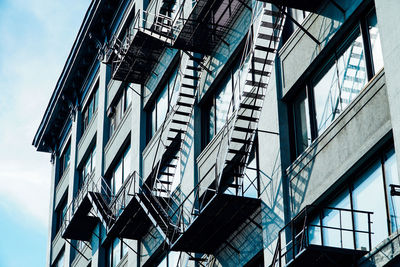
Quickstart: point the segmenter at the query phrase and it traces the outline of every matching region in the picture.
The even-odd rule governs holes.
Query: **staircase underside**
[[[137,197],[134,195],[124,209],[120,211],[120,213],[112,227],[109,230],[107,236],[108,236],[138,240],[144,236],[150,226],[151,222],[148,216],[145,211],[142,207]]]
[[[100,221],[98,217],[88,216],[88,214],[93,207],[88,195],[86,195],[78,207],[75,213],[66,227],[62,237],[66,239],[89,241],[92,236],[92,232],[94,228],[97,224]]]
[[[221,40],[221,39],[227,31],[235,15],[243,5],[240,1],[236,0],[229,1],[219,0],[197,0],[197,2],[188,18],[183,21],[184,25],[176,38],[173,47],[175,48],[193,52],[208,54],[212,53],[212,52]],[[214,10],[214,23],[212,20],[210,14],[211,14],[210,10]],[[231,13],[227,12],[230,6]]]
[[[197,218],[192,223],[189,227],[172,246],[172,251],[181,251],[201,253],[211,254],[215,252],[220,246],[235,230],[240,225],[256,211],[261,205],[261,200],[257,199],[237,196],[224,194],[217,194],[210,201]]]
[[[113,79],[121,81],[143,84],[148,78],[152,72],[153,68],[157,63],[165,47],[165,43],[162,41],[142,31],[138,30],[135,35],[125,55],[123,55],[120,62],[113,63]]]
[[[356,264],[357,260],[367,253],[367,251],[340,248],[323,246],[313,245],[309,245],[306,249],[298,254],[297,255],[294,261],[289,259],[293,256],[288,255],[287,263],[286,267],[293,266],[321,266],[328,267],[345,266],[349,266],[353,263]]]

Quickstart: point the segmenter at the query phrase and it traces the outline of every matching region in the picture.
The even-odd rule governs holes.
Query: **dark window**
[[[204,137],[204,146],[206,146],[212,139],[223,127],[235,109],[234,96],[235,87],[238,82],[240,62],[240,56],[232,65],[234,66],[227,71],[222,80],[218,85],[218,87],[215,92],[210,98],[208,104],[205,109],[203,114],[204,124],[205,126],[203,131]]]
[[[65,216],[67,212],[67,194],[65,194],[59,204],[55,211],[56,219],[56,233],[59,231],[62,226]]]
[[[92,119],[94,115],[97,110],[98,102],[98,91],[99,83],[97,82],[94,89],[92,94],[89,98],[85,107],[82,112],[82,133],[84,133]]]
[[[382,154],[378,160],[374,162],[365,170],[355,176],[341,193],[326,205],[327,207],[351,210],[374,212],[371,215],[372,247],[374,247],[391,233],[397,232],[399,224],[399,216],[396,212],[400,207],[400,197],[390,195],[390,184],[400,185],[397,173],[396,156],[393,149]],[[363,249],[369,249],[368,223],[367,214],[358,212],[354,213],[344,211],[340,212],[334,209],[328,209],[312,221],[313,227],[309,227],[309,238],[311,244],[323,244],[326,246]],[[353,231],[342,231],[333,228],[339,227],[339,221],[341,224],[341,228],[359,230],[353,234]]]
[[[70,145],[70,141],[69,141],[61,155],[60,160],[60,177],[62,176],[64,172],[67,168],[69,164],[70,160],[70,156],[71,150]]]
[[[383,64],[375,12],[371,11],[350,33],[344,43],[333,52],[319,72],[311,76],[292,102],[291,108],[292,112],[293,129],[292,134],[295,143],[293,151],[295,157],[301,154],[311,143],[311,141],[321,134],[346,108],[357,96],[363,89],[367,83],[374,75],[376,70],[382,68]]]
[[[127,254],[127,247],[124,243],[123,239],[115,238],[109,245],[107,249],[107,266],[110,267],[116,267],[124,256]]]
[[[178,72],[178,67],[176,67],[167,80],[164,84],[162,89],[157,96],[151,106],[148,110],[147,115],[147,130],[148,142],[160,127],[163,123],[165,119],[167,114],[173,107],[176,103],[178,98],[178,92],[180,84],[180,76]]]
[[[112,171],[110,182],[110,186],[112,191],[111,193],[114,195],[118,193],[119,189],[121,188],[123,184],[128,178],[131,173],[131,164],[130,149],[130,145],[124,152]]]
[[[119,97],[118,101],[114,105],[112,108],[112,111],[109,117],[110,117],[110,132],[109,136],[112,136],[118,126],[121,122],[123,117],[124,117],[126,111],[129,107],[132,101],[132,89],[130,89],[129,85],[124,88],[124,89]]]
[[[83,165],[81,169],[80,176],[79,187],[81,187],[94,172],[95,171],[96,163],[96,146],[94,146],[89,153],[86,159],[85,160]]]

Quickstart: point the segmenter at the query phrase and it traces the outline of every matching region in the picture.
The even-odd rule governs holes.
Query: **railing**
[[[82,202],[87,196],[89,192],[93,192],[101,194],[105,202],[108,203],[112,201],[112,195],[110,194],[111,190],[108,185],[104,178],[101,176],[96,179],[95,178],[94,170],[89,177],[84,183],[79,190],[76,196],[70,204],[67,209],[62,225],[63,233],[74,216],[76,212],[80,206]]]
[[[316,207],[312,206],[307,206],[299,215],[283,228],[279,232],[277,248],[275,252],[272,267],[279,266],[284,266],[295,260],[304,251],[311,246],[327,247],[360,251],[370,251],[372,247],[371,242],[372,231],[371,230],[371,215],[373,212],[331,207],[321,208],[315,211]]]

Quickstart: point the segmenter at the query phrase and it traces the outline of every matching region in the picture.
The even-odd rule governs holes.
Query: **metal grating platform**
[[[216,194],[189,227],[177,240],[172,246],[171,250],[211,254],[233,233],[238,226],[245,222],[261,204],[262,200],[238,196],[223,194]]]

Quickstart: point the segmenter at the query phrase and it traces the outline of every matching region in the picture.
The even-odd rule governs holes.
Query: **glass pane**
[[[378,26],[375,10],[368,15],[367,20],[370,42],[373,61],[374,71],[376,73],[384,66],[383,59],[381,44],[379,31]]]
[[[209,116],[209,138],[208,142],[209,141],[214,137],[215,133],[215,111],[214,106],[212,106],[210,107]]]
[[[309,244],[318,245],[322,245],[321,238],[321,230],[319,218],[317,217],[312,220],[308,226],[308,242]]]
[[[373,234],[372,237],[372,247],[374,247],[388,235],[387,222],[387,217],[385,205],[385,201],[383,187],[383,182],[382,171],[380,161],[371,167],[355,182],[353,192],[353,207],[355,210],[368,211],[374,212],[371,216],[372,226],[371,224]],[[355,230],[364,231],[368,230],[368,217],[364,214],[360,213],[356,213],[354,218],[355,224]],[[363,247],[368,248],[368,242],[365,244],[365,234],[356,233],[356,238],[357,248],[361,248]]]
[[[337,74],[335,65],[332,65],[324,75],[314,86],[314,94],[316,114],[317,125],[318,135],[322,132],[330,125],[334,118],[337,110],[337,100],[339,95]]]
[[[390,189],[390,185],[392,184],[396,185],[400,185],[397,168],[396,156],[393,149],[385,155],[385,174],[387,189],[387,194],[389,198],[389,209],[390,213],[391,231],[393,233],[399,230],[400,224],[400,197],[396,196],[391,196]]]
[[[216,96],[216,132],[219,132],[225,124],[227,119],[228,113],[228,111],[230,115],[231,111],[230,104],[232,96],[232,84],[231,75],[229,72],[229,77],[225,80],[220,90]]]
[[[356,38],[339,58],[337,63],[338,67],[340,86],[341,90],[337,106],[339,113],[343,111],[348,105],[361,91],[365,85],[368,79],[367,78],[366,65],[362,38],[360,33],[357,33]]]
[[[126,89],[125,105],[125,109],[127,109],[131,103],[132,101],[132,89],[130,89],[129,84]]]
[[[294,103],[293,108],[293,112],[295,133],[296,145],[296,156],[300,155],[311,143],[311,134],[309,117],[308,100],[304,89],[297,98]]]
[[[113,243],[113,253],[112,258],[113,258],[112,262],[112,266],[115,267],[119,263],[120,259],[121,251],[120,244],[120,240],[117,238],[116,238]]]
[[[150,136],[153,136],[154,135],[157,128],[157,123],[156,110],[156,106],[153,106],[153,108],[150,115],[150,122],[151,120],[150,129]]]
[[[126,181],[128,178],[131,172],[131,161],[130,152],[130,148],[129,146],[125,153],[124,157],[123,172],[124,177],[123,181]]]
[[[114,184],[113,193],[116,194],[118,192],[122,185],[122,178],[123,180],[122,173],[122,164],[121,160],[116,167],[115,169],[113,179],[114,177]]]
[[[171,108],[176,104],[178,97],[179,93],[180,79],[181,78],[179,74],[178,76],[178,68],[176,68],[176,69],[172,74],[169,81],[169,85],[170,103],[170,108]]]
[[[160,129],[159,128],[163,123],[165,118],[168,111],[168,100],[167,87],[165,87],[159,96],[157,100],[157,122],[156,129]]]

